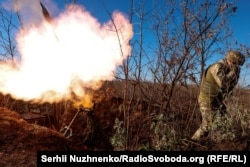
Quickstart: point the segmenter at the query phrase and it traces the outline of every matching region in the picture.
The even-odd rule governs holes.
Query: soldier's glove
[[[237,65],[233,65],[235,64],[231,65],[229,69],[230,69],[227,75],[225,76],[230,80],[236,80],[234,79],[238,80],[240,72],[240,67]]]
[[[237,65],[232,65],[231,64],[230,69],[226,76],[225,81],[225,82],[227,89],[228,92],[231,92],[238,82],[239,77],[240,73],[240,67]]]

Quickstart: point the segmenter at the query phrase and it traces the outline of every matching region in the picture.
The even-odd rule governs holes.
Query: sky
[[[127,14],[130,12],[130,0],[77,0],[77,3],[82,4],[89,11],[98,19],[101,21],[110,19],[106,11],[112,12],[116,10],[118,10]],[[231,27],[235,34],[235,39],[245,44],[250,45],[250,16],[249,18],[250,10],[250,1],[248,0],[239,0],[239,1],[235,3],[238,7],[237,11],[231,19]],[[62,9],[64,4],[62,0],[54,0],[54,1],[58,6],[58,7]],[[145,2],[149,5],[153,4],[153,0],[145,0]],[[163,1],[165,0],[161,0],[159,1]]]
[[[77,0],[77,4],[81,4],[88,11],[101,22],[105,22],[111,19],[109,15],[108,12],[112,13],[117,10],[124,13],[128,15],[130,11],[130,0]],[[250,0],[240,0],[235,2],[238,8],[237,11],[230,20],[231,28],[234,33],[234,39],[243,44],[250,46],[250,20],[249,16],[250,12]],[[49,11],[52,17],[56,17],[60,12],[64,10],[65,1],[70,1],[68,0],[41,0],[46,7]],[[242,81],[244,85],[250,84],[250,71],[244,67],[244,72],[242,72],[245,81]],[[211,61],[211,63],[220,59],[222,55],[215,55]],[[144,0],[148,6],[153,5],[154,0]],[[151,36],[149,35],[145,37],[151,38]],[[163,2],[165,0],[158,0]],[[136,38],[136,31],[134,35]],[[149,41],[151,39],[145,39]],[[26,1],[28,0],[21,0]]]
[[[235,34],[235,38],[239,41],[247,45],[249,45],[250,43],[250,16],[249,18],[250,10],[250,1],[248,0],[240,0],[242,1],[238,2],[238,10],[236,14],[232,17],[231,23],[231,27]]]
[[[230,22],[231,29],[234,33],[234,40],[247,46],[250,46],[250,16],[249,18],[250,12],[250,1],[248,0],[238,0],[240,1],[235,1],[235,4],[238,8],[236,13],[231,17]],[[101,21],[108,20],[109,18],[108,13],[107,15],[107,10],[112,13],[113,11],[118,10],[127,14],[130,12],[130,0],[78,0],[77,2],[83,5],[89,11],[98,19]],[[244,87],[245,86],[250,84],[250,70],[247,68],[242,67],[241,78],[241,83]],[[221,59],[223,55],[216,55],[210,60],[210,64]],[[60,9],[63,5],[62,1],[58,0],[53,2],[59,4]],[[146,1],[148,6],[153,5],[153,0],[145,0]],[[165,1],[163,0],[159,0],[163,2]],[[136,33],[135,31],[135,35],[136,37]],[[233,40],[232,43],[234,42]]]
[[[232,17],[230,21],[231,30],[234,32],[234,40],[238,41],[238,43],[241,43],[250,46],[250,16],[249,18],[250,12],[250,1],[248,0],[240,0],[235,2],[235,4],[238,8],[237,11]],[[108,11],[112,13],[113,11],[118,10],[125,13],[125,14],[129,14],[130,10],[130,0],[78,0],[77,3],[79,3],[83,5],[88,11],[100,21],[104,21],[109,20],[109,16],[107,12]],[[249,69],[243,67],[241,79],[242,85],[249,85],[250,83],[250,73]],[[215,55],[210,61],[212,63],[221,59],[223,55]],[[63,7],[63,1],[61,0],[56,0],[58,1],[53,1],[62,9]],[[146,4],[150,6],[151,5],[152,7],[153,3],[153,0],[145,0]],[[163,0],[159,0],[163,2],[165,1]],[[149,34],[147,38],[150,38]],[[136,33],[135,31],[135,35],[136,37]]]

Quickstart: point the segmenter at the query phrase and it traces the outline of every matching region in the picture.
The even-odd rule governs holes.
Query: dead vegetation
[[[249,103],[250,95],[249,89],[238,88],[234,90],[234,95],[227,100],[229,117],[215,125],[210,135],[199,142],[194,142],[189,139],[200,124],[201,119],[197,104],[197,97],[199,81],[205,68],[207,60],[220,53],[224,54],[228,43],[236,44],[229,38],[231,33],[227,23],[228,19],[234,12],[231,11],[233,3],[220,0],[205,3],[201,2],[185,1],[181,4],[166,0],[169,9],[165,9],[165,5],[158,4],[151,9],[145,10],[146,3],[133,4],[130,15],[132,23],[136,22],[135,29],[140,36],[132,41],[133,49],[131,55],[117,71],[116,81],[105,82],[101,89],[95,92],[93,100],[95,104],[91,111],[81,111],[74,121],[65,137],[62,131],[69,125],[79,108],[75,108],[69,100],[51,104],[47,103],[40,104],[13,99],[7,95],[0,95],[0,135],[0,166],[36,166],[36,151],[49,150],[128,150],[133,151],[144,150],[189,151],[212,150],[250,150],[249,144],[250,140],[250,107]],[[4,35],[0,37],[4,53],[1,53],[1,61],[12,60],[16,55],[16,48],[13,44],[12,30],[17,27],[12,25],[12,15],[0,16],[8,19],[1,21],[12,27],[4,27],[0,30],[9,36],[7,43]],[[155,46],[145,43],[143,27],[149,24],[155,38],[152,42]],[[239,44],[238,46],[245,54],[248,48],[244,45]],[[182,14],[179,25],[174,16]],[[162,11],[166,10],[162,16],[159,10],[163,7]]]
[[[124,113],[124,102],[119,91],[122,86],[123,82],[107,82],[96,94],[97,101],[92,111],[81,111],[74,121],[70,129],[70,135],[64,136],[61,131],[63,127],[68,126],[78,109],[71,106],[70,102],[64,102],[56,104],[33,104],[14,100],[7,96],[1,96],[1,102],[4,102],[8,97],[8,103],[3,103],[7,106],[2,106],[0,113],[0,147],[2,160],[1,164],[16,163],[23,164],[29,162],[34,164],[35,161],[36,151],[47,150],[129,150],[133,151],[144,150],[166,150],[170,151],[213,150],[249,150],[249,136],[250,124],[249,120],[250,114],[248,108],[247,97],[249,94],[248,90],[243,91],[238,90],[233,98],[231,98],[228,104],[229,112],[229,118],[216,125],[210,135],[199,142],[194,142],[189,139],[200,123],[200,114],[196,105],[194,91],[185,88],[177,90],[172,102],[171,109],[163,111],[159,111],[160,107],[156,104],[141,98],[141,94],[134,99],[130,99],[129,113]],[[13,162],[13,156],[17,157],[17,162]],[[26,115],[36,113],[35,117],[32,115],[28,116]],[[126,126],[124,122],[130,123]],[[192,94],[187,95],[187,91]],[[31,161],[26,161],[28,157]]]

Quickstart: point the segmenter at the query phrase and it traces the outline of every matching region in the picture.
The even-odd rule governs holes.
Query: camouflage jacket
[[[226,96],[228,96],[236,85],[238,81],[240,72],[240,67],[236,66],[229,67],[225,61],[226,60],[222,60],[209,66],[204,73],[201,84],[200,88],[199,101],[205,102],[207,103],[211,103],[215,100],[220,101],[222,102]]]

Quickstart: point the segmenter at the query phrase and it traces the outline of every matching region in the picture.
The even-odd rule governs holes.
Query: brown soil
[[[74,146],[71,141],[67,139],[60,133],[49,128],[35,124],[31,124],[22,119],[18,113],[4,108],[0,108],[0,155],[1,159],[0,162],[0,166],[10,167],[17,166],[21,167],[24,166],[26,167],[31,166],[36,166],[36,154],[38,150],[42,151],[67,150],[73,149],[75,150]],[[86,150],[87,147],[79,147],[76,149]]]
[[[115,150],[114,146],[111,144],[110,140],[116,132],[114,128],[116,117],[120,120],[124,121],[124,114],[121,107],[122,99],[112,95],[112,97],[101,98],[100,102],[90,111],[81,111],[75,120],[71,127],[72,131],[70,138],[66,138],[63,134],[61,127],[68,125],[78,110],[75,108],[62,108],[59,104],[54,106],[52,114],[45,118],[50,121],[45,120],[40,123],[36,117],[36,121],[32,121],[29,117],[26,112],[20,111],[25,107],[17,108],[7,109],[11,107],[0,107],[0,166],[10,167],[15,166],[23,167],[36,166],[36,155],[37,151],[62,151],[79,150],[83,151],[94,150]],[[237,136],[233,140],[227,139],[217,142],[211,139],[211,135],[198,142],[191,141],[189,137],[193,134],[200,123],[200,117],[199,112],[185,112],[176,112],[174,116],[169,117],[167,121],[168,126],[175,130],[177,138],[173,143],[169,138],[168,143],[172,142],[167,150],[190,151],[213,151],[230,150],[237,151],[250,150],[250,145],[249,130],[247,131],[248,135],[244,137],[241,136],[242,131],[237,122],[235,122],[236,126]],[[151,145],[156,136],[150,127],[154,121],[152,114],[153,109],[149,111],[145,111],[144,104],[136,101],[133,107],[132,111],[129,115],[129,140],[127,149],[132,150],[156,150],[152,147],[143,148],[142,145]],[[60,109],[65,111],[58,115]],[[214,132],[214,136],[219,135]]]

